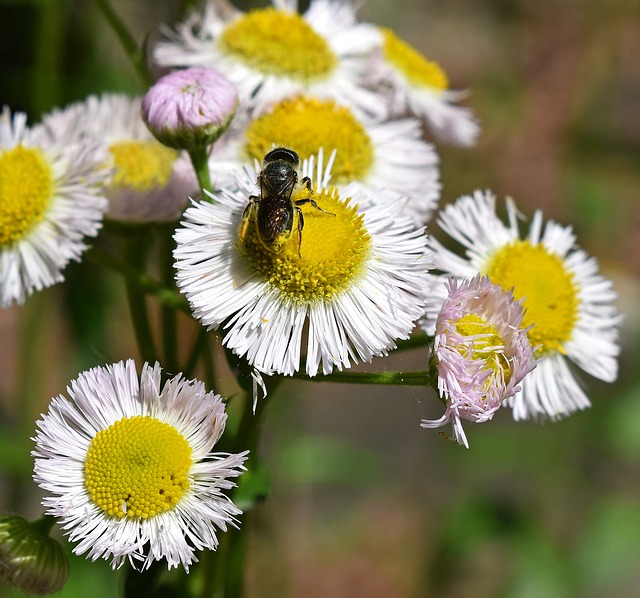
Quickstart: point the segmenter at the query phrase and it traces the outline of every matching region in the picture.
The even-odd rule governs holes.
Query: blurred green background
[[[622,355],[619,383],[608,385],[583,377],[594,407],[557,423],[513,423],[507,409],[484,426],[466,425],[470,451],[418,425],[421,417],[438,417],[441,408],[428,391],[417,388],[374,388],[322,383],[286,382],[266,413],[262,454],[273,484],[269,499],[248,515],[250,525],[247,597],[317,598],[492,597],[517,598],[630,598],[640,596],[640,379],[636,364],[638,355],[640,243],[640,4],[635,0],[401,0],[369,0],[359,11],[360,19],[389,26],[447,70],[454,88],[469,88],[468,101],[482,122],[483,134],[477,147],[469,150],[441,147],[444,204],[479,187],[512,196],[527,216],[535,209],[576,229],[580,245],[598,258],[603,275],[614,280],[625,321],[621,328]],[[92,365],[136,355],[119,279],[82,264],[67,269],[68,283],[34,296],[25,307],[0,311],[0,511],[14,510],[28,517],[38,516],[40,492],[31,482],[30,440],[36,417],[78,372]],[[93,2],[82,0],[0,1],[0,101],[26,113],[34,123],[44,111],[98,91],[143,92],[116,39]],[[161,23],[172,23],[185,7],[177,1],[113,1],[139,42],[156,37]],[[72,561],[72,577],[62,596],[112,597],[120,579],[105,563],[91,564],[79,558]],[[376,360],[370,370],[423,368],[424,353],[415,350]],[[21,595],[0,584],[0,595]]]

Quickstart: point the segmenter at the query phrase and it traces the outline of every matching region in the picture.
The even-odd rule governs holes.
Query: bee
[[[300,206],[308,204],[327,214],[336,215],[322,209],[312,197],[293,201],[291,196],[298,184],[300,160],[296,151],[283,147],[277,147],[268,152],[263,159],[261,171],[258,176],[258,182],[260,189],[260,196],[249,196],[249,202],[245,208],[238,236],[241,243],[245,238],[252,215],[254,212],[257,235],[264,248],[273,253],[280,253],[288,242],[293,232],[295,220],[297,219],[298,251],[299,256],[302,239],[302,233],[304,226],[304,218]],[[313,194],[310,177],[305,177],[299,182]]]

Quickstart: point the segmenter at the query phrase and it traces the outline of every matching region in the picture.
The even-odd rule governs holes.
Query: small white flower
[[[462,146],[470,146],[475,143],[480,131],[479,124],[470,109],[451,104],[467,96],[465,92],[449,90],[448,77],[438,64],[423,57],[417,50],[401,39],[392,30],[379,27],[380,43],[377,60],[372,61],[370,78],[379,85],[389,88],[391,95],[392,114],[402,114],[408,111],[424,120],[437,138],[443,141]]]
[[[32,128],[26,126],[26,115],[18,112],[12,116],[6,106],[0,117],[0,306],[6,307],[14,303],[23,303],[29,294],[64,280],[62,272],[70,260],[78,260],[87,248],[83,238],[96,236],[101,226],[107,202],[101,191],[109,173],[105,167],[106,155],[97,143],[77,143],[77,131],[74,121],[56,113],[44,116],[42,123]]]
[[[349,185],[339,194],[335,188],[323,188],[330,175],[320,164],[313,197],[321,209],[303,204],[304,226],[299,239],[296,217],[289,239],[285,234],[281,250],[273,253],[264,247],[257,233],[254,218],[242,225],[244,212],[249,196],[257,194],[256,172],[239,173],[236,189],[222,191],[214,197],[215,203],[199,202],[185,212],[185,220],[175,236],[177,247],[175,251],[178,287],[187,296],[196,317],[209,329],[225,329],[223,343],[263,373],[293,374],[300,368],[303,334],[306,330],[306,372],[313,377],[321,367],[323,374],[384,354],[395,347],[395,339],[407,338],[418,318],[423,314],[429,279],[430,255],[425,249],[426,237],[423,230],[415,230],[410,220],[402,214],[402,202],[376,202],[356,184]],[[309,196],[307,191],[300,189],[294,193],[294,201]],[[308,174],[312,168],[308,164],[301,174]],[[247,234],[238,236],[241,225]]]
[[[214,149],[210,162],[212,178],[218,187],[230,186],[231,172],[240,168],[244,163],[258,161],[275,145],[293,148],[303,160],[323,151],[326,156],[337,150],[331,170],[332,183],[340,188],[357,181],[370,190],[386,189],[396,194],[408,197],[407,213],[419,227],[425,224],[436,206],[440,191],[438,157],[433,146],[422,139],[422,129],[418,120],[409,118],[393,121],[378,121],[355,113],[347,106],[332,100],[301,95],[277,102],[266,112],[254,119],[242,118],[232,125],[219,148]]]
[[[313,0],[305,14],[299,15],[296,0],[273,0],[273,6],[245,12],[235,11],[216,0],[208,0],[202,13],[194,13],[173,32],[167,30],[168,41],[159,42],[152,53],[158,65],[175,67],[196,66],[214,66],[236,84],[241,102],[259,113],[273,102],[304,92],[321,97],[334,97],[373,114],[386,113],[386,106],[376,94],[366,89],[363,84],[368,55],[377,44],[377,33],[371,25],[356,22],[355,10],[350,0]]]
[[[466,196],[442,210],[438,222],[443,230],[466,249],[466,255],[462,258],[431,238],[430,245],[434,250],[436,265],[445,275],[466,278],[481,273],[506,290],[513,290],[515,298],[521,300],[525,311],[523,323],[529,329],[528,336],[536,350],[537,368],[522,382],[522,390],[512,399],[514,419],[545,418],[556,419],[589,406],[589,400],[569,368],[570,361],[595,377],[612,383],[617,377],[618,334],[617,327],[621,319],[614,305],[616,295],[610,282],[598,274],[596,261],[575,245],[576,238],[571,229],[549,220],[544,228],[541,211],[535,213],[527,236],[522,238],[519,231],[517,210],[512,201],[507,202],[508,226],[496,216],[495,198],[491,193],[476,191],[473,196]],[[428,312],[428,330],[432,330],[437,312],[444,295],[442,285],[434,285]]]
[[[141,97],[131,98],[122,94],[105,94],[101,96],[90,96],[83,102],[73,104],[66,109],[77,121],[85,138],[100,140],[108,150],[113,168],[113,176],[110,186],[104,191],[109,200],[109,209],[105,217],[114,220],[137,223],[165,221],[177,219],[188,203],[189,197],[197,192],[198,187],[192,165],[186,153],[164,146],[153,137],[141,118]]]
[[[114,569],[128,559],[133,566],[145,569],[155,560],[166,559],[170,569],[182,564],[186,570],[196,559],[195,551],[217,548],[216,527],[225,532],[228,525],[234,525],[240,511],[222,491],[235,487],[231,479],[241,475],[246,454],[224,454],[211,452],[225,428],[226,414],[221,397],[205,390],[203,383],[183,379],[180,374],[161,385],[161,366],[144,364],[139,378],[133,360],[104,367],[97,367],[79,375],[67,390],[70,399],[61,395],[53,399],[48,412],[39,423],[36,435],[34,479],[47,493],[43,501],[47,514],[60,518],[62,527],[75,545],[74,554],[86,554],[91,560],[111,558]]]
[[[436,319],[432,362],[438,374],[438,389],[446,407],[445,413],[439,420],[423,420],[421,426],[429,428],[439,427],[449,422],[453,423],[454,436],[458,442],[468,448],[468,442],[462,426],[462,419],[478,423],[490,420],[506,399],[511,398],[519,389],[518,385],[534,367],[532,360],[533,349],[522,326],[522,305],[514,299],[512,294],[479,275],[470,280],[460,283],[454,278],[445,283],[448,294]]]

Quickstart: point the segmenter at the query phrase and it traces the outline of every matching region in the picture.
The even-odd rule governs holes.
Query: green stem
[[[95,0],[98,7],[104,17],[109,24],[119,40],[141,81],[147,88],[154,82],[146,65],[144,52],[142,51],[125,25],[113,9],[108,0]]]
[[[375,373],[350,371],[335,372],[331,375],[310,377],[307,374],[297,373],[293,375],[294,378],[320,382],[331,382],[365,384],[400,385],[427,386],[433,386],[434,378],[429,370],[421,370],[410,372],[379,372]]]
[[[130,313],[140,355],[143,361],[153,364],[158,359],[151,329],[144,291],[128,277],[125,280]],[[136,271],[142,271],[145,266],[149,248],[149,236],[145,234],[131,236],[126,242],[127,246],[126,252],[128,261]]]
[[[84,257],[94,263],[119,274],[124,277],[128,284],[137,286],[141,291],[154,296],[159,299],[162,304],[173,309],[177,309],[187,314],[191,315],[191,310],[185,298],[178,292],[173,289],[169,289],[164,286],[152,278],[131,266],[128,262],[124,262],[112,256],[97,246],[94,246],[84,254]]]
[[[201,189],[211,191],[213,190],[208,165],[209,151],[209,147],[198,147],[189,151],[190,158]],[[203,193],[202,198],[207,201],[213,201],[209,196]]]
[[[175,308],[163,304],[161,308],[162,322],[163,356],[164,361],[163,366],[169,371],[176,373],[179,371],[178,356],[177,312]],[[173,228],[171,229],[162,231],[163,235],[161,247],[162,252],[161,261],[163,282],[168,287],[174,287],[173,251],[175,244],[172,236]]]

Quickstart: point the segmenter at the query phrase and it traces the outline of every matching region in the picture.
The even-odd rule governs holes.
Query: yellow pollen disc
[[[483,359],[487,361],[484,369],[492,369],[492,377],[499,373],[502,379],[508,380],[510,376],[509,360],[504,357],[504,344],[500,335],[495,327],[476,314],[466,314],[455,323],[456,331],[464,337],[475,337],[472,346],[463,353],[463,357],[474,359]]]
[[[300,96],[277,103],[271,111],[255,119],[247,128],[245,150],[251,160],[256,159],[260,160],[274,145],[295,149],[302,161],[317,153],[322,147],[327,154],[336,148],[337,154],[332,170],[332,179],[337,185],[365,178],[373,162],[373,146],[367,131],[348,108],[337,105],[334,101]]]
[[[448,90],[449,85],[448,77],[442,68],[435,62],[428,60],[414,48],[396,36],[392,30],[385,28],[380,28],[383,38],[383,50],[384,58],[402,73],[412,83],[418,86],[424,86],[442,91]]]
[[[363,223],[363,216],[357,213],[357,206],[351,206],[339,198],[337,190],[332,187],[328,190],[315,191],[313,197],[323,211],[308,204],[301,206],[304,219],[301,247],[298,243],[298,219],[296,215],[291,235],[282,235],[277,254],[265,248],[258,237],[254,210],[241,249],[258,275],[280,290],[286,298],[296,303],[305,304],[331,300],[335,295],[346,288],[362,274],[371,249],[371,239]],[[293,201],[309,196],[309,192],[305,190],[294,193]]]
[[[21,146],[0,153],[0,248],[8,247],[19,241],[37,224],[41,221],[53,197],[53,175],[51,167],[40,150]]]
[[[174,149],[165,146],[154,140],[147,141],[126,141],[112,144],[109,149],[114,159],[115,169],[112,185],[113,189],[127,187],[142,192],[157,188],[161,188],[168,184],[178,152]]]
[[[334,69],[337,63],[337,58],[324,38],[317,34],[298,13],[283,11],[272,8],[251,10],[228,25],[219,38],[220,47],[225,52],[232,55],[254,69],[262,73],[288,77],[307,82],[326,78]]]
[[[108,515],[120,518],[125,517],[146,519],[174,508],[190,485],[189,472],[192,464],[191,447],[187,441],[173,426],[148,416],[137,416],[122,419],[96,434],[88,450],[85,463],[85,483],[92,500]]]
[[[564,344],[570,339],[577,320],[579,302],[573,274],[566,269],[561,258],[550,252],[541,244],[533,245],[528,241],[515,241],[497,251],[490,261],[486,271],[492,282],[507,290],[513,289],[514,298],[522,301],[525,312],[523,320],[523,327],[534,325],[528,333],[529,340],[534,347],[540,345],[538,355],[555,351],[565,353]]]

